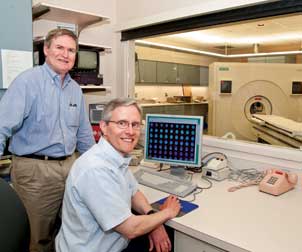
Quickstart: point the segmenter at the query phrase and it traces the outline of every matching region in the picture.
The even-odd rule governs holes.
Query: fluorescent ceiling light
[[[170,45],[166,45],[166,44],[152,42],[140,40],[135,40],[135,43],[140,44],[146,45],[163,48],[171,49],[176,50],[193,53],[206,55],[220,57],[223,55],[221,54],[204,51],[187,48]]]
[[[222,36],[214,34],[210,34],[212,31],[201,31],[197,32],[191,32],[171,35],[167,36],[172,38],[174,37],[189,40],[198,41],[196,42],[202,41],[202,43],[214,43],[238,45],[245,45],[259,43],[263,44],[268,43],[292,40],[302,40],[302,33],[292,32],[283,33],[277,34],[273,34],[267,35],[261,34],[261,36],[246,36],[234,37],[235,35],[231,33],[231,37],[227,35]]]
[[[138,44],[156,47],[169,49],[186,52],[204,55],[219,57],[224,58],[231,58],[246,57],[267,56],[287,55],[291,55],[302,54],[302,51],[282,51],[278,52],[258,53],[237,54],[231,54],[227,55],[223,54],[199,50],[187,48],[159,43],[141,40],[135,40],[135,43]]]

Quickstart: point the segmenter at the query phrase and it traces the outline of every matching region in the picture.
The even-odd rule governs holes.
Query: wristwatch
[[[152,214],[157,213],[152,209],[150,210],[145,214],[148,215]]]

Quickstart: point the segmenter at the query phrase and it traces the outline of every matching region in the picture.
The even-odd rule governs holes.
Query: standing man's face
[[[100,122],[100,126],[103,133],[103,137],[119,152],[124,156],[132,151],[136,145],[139,139],[140,135],[140,128],[133,127],[133,125],[140,125],[141,119],[140,113],[134,105],[124,106],[119,107],[112,111],[112,115],[110,121],[114,121],[107,123],[103,121]],[[120,128],[119,121],[130,125],[124,129]]]
[[[63,78],[72,68],[74,66],[76,55],[76,43],[73,38],[67,35],[63,35],[56,38],[52,39],[50,46],[51,47],[44,46],[44,53],[46,57],[46,61],[51,68]]]

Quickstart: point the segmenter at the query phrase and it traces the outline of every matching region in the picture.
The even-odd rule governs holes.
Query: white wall
[[[233,1],[225,0],[161,0],[153,0],[152,2],[145,0],[116,0],[117,4],[117,15],[118,29],[123,30],[127,29],[170,20],[202,14],[229,9],[246,6],[258,3],[273,2],[266,0],[231,0]]]

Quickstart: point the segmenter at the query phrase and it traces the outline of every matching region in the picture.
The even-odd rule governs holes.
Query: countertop
[[[199,208],[182,217],[171,220],[166,224],[177,230],[190,236],[228,251],[237,252],[243,252],[247,251],[258,252],[282,252],[286,251],[297,252],[302,252],[302,220],[301,216],[302,210],[302,202],[301,198],[302,194],[301,187],[297,187],[290,191],[279,196],[274,196],[258,191],[258,186],[253,186],[241,189],[235,192],[228,192],[227,189],[232,186],[237,185],[238,183],[225,180],[221,182],[214,181],[211,189],[205,190],[197,196],[194,202],[199,205]],[[151,203],[167,195],[165,193],[140,185],[140,187]],[[201,186],[207,186],[200,178],[200,174],[194,174],[195,178]],[[184,200],[190,200],[193,196],[189,196]]]

